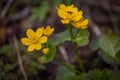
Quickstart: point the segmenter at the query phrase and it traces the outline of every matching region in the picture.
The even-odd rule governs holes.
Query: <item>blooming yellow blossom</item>
[[[88,26],[88,19],[84,19],[82,18],[81,20],[77,21],[73,21],[72,24],[75,28],[84,29],[84,28],[88,28],[87,24]]]
[[[45,54],[47,54],[49,52],[49,48],[44,48],[43,50],[42,48],[42,53]]]
[[[45,27],[47,28],[42,27],[43,31],[43,33],[45,36],[49,36],[53,33],[54,29],[55,28],[50,28],[50,26]]]
[[[32,29],[28,29],[26,32],[27,37],[21,38],[22,45],[23,44],[25,45],[28,46],[28,51],[39,50],[42,48],[42,43],[46,43],[47,41],[47,37],[45,36],[43,36],[43,32],[42,28],[38,28],[35,33]]]
[[[78,21],[82,18],[82,14],[83,12],[82,11],[78,11],[77,7],[76,7],[73,5],[67,6],[63,4],[62,3],[59,7],[58,9],[57,7],[58,11],[58,16],[62,18],[61,22],[64,24],[67,24],[71,22],[72,21]]]

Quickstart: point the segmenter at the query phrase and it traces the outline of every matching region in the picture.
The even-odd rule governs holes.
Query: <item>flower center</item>
[[[71,11],[67,11],[67,17],[68,19],[72,19],[73,17],[73,12]]]
[[[32,41],[33,44],[39,43],[37,42],[39,41],[38,38],[33,38]]]
[[[74,12],[68,11],[66,12],[70,15],[74,14],[72,13]]]

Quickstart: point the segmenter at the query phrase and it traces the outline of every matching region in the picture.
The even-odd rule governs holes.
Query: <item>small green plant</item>
[[[38,54],[38,61],[42,63],[47,63],[53,60],[53,59],[62,65],[64,65],[58,69],[56,80],[115,80],[113,79],[118,80],[120,79],[114,76],[118,75],[113,73],[115,73],[115,72],[111,70],[103,70],[101,71],[97,69],[92,70],[92,68],[90,71],[86,72],[86,70],[80,57],[80,52],[78,48],[78,46],[84,46],[88,44],[89,40],[89,31],[87,30],[88,26],[88,19],[84,18],[83,13],[83,11],[78,9],[74,4],[70,5],[60,4],[58,8],[57,6],[57,10],[58,16],[62,19],[60,20],[62,24],[66,25],[67,29],[64,31],[54,36],[52,36],[54,29],[49,26],[45,27],[47,28],[41,27],[40,27],[35,31],[31,29],[28,29],[26,32],[27,37],[22,38],[21,41],[24,45],[28,46],[28,51],[31,52],[35,50]],[[101,37],[100,35],[97,45],[97,49],[100,48],[103,52],[103,58],[109,63],[114,63],[114,62],[119,64],[120,58],[119,60],[120,55],[119,54],[120,50],[120,46],[119,42],[120,40],[117,36],[113,35],[112,36],[106,35],[102,35]],[[55,56],[56,51],[56,47],[59,45],[61,45],[66,41],[70,41],[73,45],[73,47],[77,62],[79,65],[79,69],[81,70],[76,69],[74,65],[69,65],[61,60]],[[41,16],[38,17],[42,20]],[[37,17],[36,13],[35,16],[36,17]],[[44,7],[46,8],[45,10],[48,8]],[[42,9],[44,8],[39,8]],[[44,4],[46,4],[45,2]],[[35,11],[37,11],[36,9]]]

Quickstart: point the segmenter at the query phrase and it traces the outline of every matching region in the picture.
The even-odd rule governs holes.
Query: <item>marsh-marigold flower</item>
[[[43,32],[42,28],[38,28],[35,33],[32,29],[28,29],[26,32],[27,37],[21,38],[22,45],[23,44],[25,45],[28,46],[28,51],[39,50],[42,48],[42,44],[47,42],[47,37],[45,36],[43,36]]]
[[[72,24],[75,28],[84,29],[84,28],[88,28],[88,19],[85,19],[83,18],[78,21],[73,21]]]
[[[78,21],[82,18],[82,14],[83,12],[82,11],[78,11],[78,8],[73,5],[67,6],[63,4],[62,3],[59,7],[58,9],[57,7],[58,12],[58,16],[63,19],[60,21],[64,24],[67,24],[71,22],[72,21]]]
[[[54,28],[52,28],[49,26],[45,27],[47,28],[42,27],[43,31],[43,33],[45,36],[49,36],[54,32]]]
[[[49,52],[49,48],[44,48],[43,50],[42,48],[42,53],[45,54],[47,54]]]

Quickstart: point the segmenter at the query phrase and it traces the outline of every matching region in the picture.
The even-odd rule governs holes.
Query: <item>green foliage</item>
[[[59,6],[60,4],[61,2],[62,4],[62,0],[51,0],[54,5],[55,6]]]
[[[95,51],[99,49],[98,43],[99,39],[97,38],[93,38],[90,43],[90,49],[93,51]]]
[[[97,69],[93,69],[95,70],[90,70],[89,73],[89,77],[93,80],[119,80],[120,79],[118,75],[120,75],[120,73],[118,72],[111,71],[106,69],[102,71]]]
[[[71,38],[68,30],[66,30],[56,35],[51,37],[48,42],[55,46],[57,46],[65,42],[66,41],[71,41]],[[75,41],[81,46],[82,46],[86,45],[89,41],[89,34],[87,29],[83,29],[79,30],[79,31],[75,39],[73,40]],[[75,35],[77,31],[77,30],[73,28],[73,35]]]
[[[55,55],[56,50],[55,46],[48,44],[47,47],[48,47],[50,51],[48,53],[41,56],[40,57],[38,60],[43,63],[46,63],[52,61]]]
[[[56,80],[76,80],[75,74],[74,73],[70,71],[66,68],[62,66],[63,67],[59,67],[58,70],[56,78]]]
[[[83,73],[77,76],[78,77],[77,80],[90,80],[87,74],[85,73]]]
[[[101,70],[97,69],[91,70],[87,73],[81,73],[80,75],[76,75],[76,74],[70,71],[66,68],[62,66],[63,67],[59,67],[58,70],[56,78],[56,80],[120,80],[120,76],[119,78],[120,72],[113,71],[105,69],[106,70]]]
[[[89,33],[87,29],[83,29],[79,30],[79,31],[75,39],[76,43],[81,46],[84,46],[88,44],[89,40]]]
[[[120,51],[118,51],[115,56],[115,62],[119,64],[120,64]]]
[[[70,5],[72,4],[72,0],[65,0],[65,4]]]
[[[37,75],[38,74],[38,70],[39,70],[43,69],[41,70],[45,69],[45,66],[41,64],[38,62],[33,61],[28,63],[27,62],[26,69],[27,73],[29,73],[29,75]]]
[[[37,19],[41,20],[42,21],[46,16],[46,14],[49,8],[49,5],[47,1],[43,1],[39,7],[36,7],[32,9],[32,14],[29,19],[32,21],[36,20]]]
[[[0,54],[6,54],[10,52],[12,48],[11,49],[11,45],[4,45],[4,46],[0,48]]]
[[[4,45],[1,49],[0,47],[0,80],[17,80],[19,75],[22,75],[19,68],[18,60],[16,56],[15,48],[9,44],[6,44],[8,45]],[[40,70],[46,69],[45,68],[45,66],[39,62],[37,60],[36,62],[38,55],[34,54],[30,54],[30,53],[27,54],[24,50],[24,48],[21,48],[20,50],[22,57],[21,55],[22,59],[23,63],[24,63],[24,67],[28,75],[28,76],[32,76],[38,73],[39,71]],[[22,47],[24,46],[17,44],[21,47]],[[23,77],[19,78],[22,79],[23,79]]]
[[[87,76],[87,74],[83,73],[84,74],[77,75],[74,73],[70,71],[66,68],[62,66],[58,68],[57,75],[56,76],[56,80],[90,80]]]
[[[53,44],[51,45],[57,46],[63,43],[65,42],[63,41],[70,41],[70,37],[69,32],[70,31],[66,30],[56,35],[51,37],[48,41],[48,43]]]
[[[23,55],[24,59],[25,60],[23,60],[25,65],[25,69],[28,74],[28,76],[31,75],[29,76],[37,75],[39,72],[39,70],[44,70],[45,68],[45,66],[38,61],[37,60],[39,57],[40,56],[38,51],[34,51],[30,53],[25,53],[24,57]]]
[[[119,61],[118,60],[118,56],[120,59],[119,55],[115,55],[120,51],[120,38],[117,36],[113,34],[106,34],[102,35],[99,39],[98,44],[99,48],[103,51],[103,56],[105,60],[106,61],[110,63],[112,62],[116,62],[116,59],[117,61],[118,62],[120,62],[120,61]],[[116,58],[117,56],[117,59]]]

